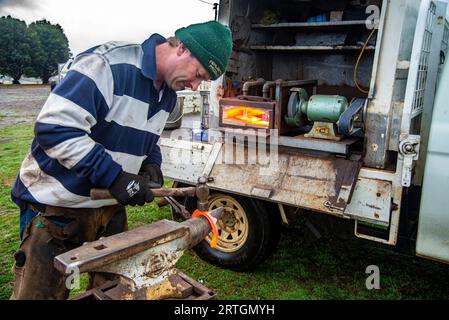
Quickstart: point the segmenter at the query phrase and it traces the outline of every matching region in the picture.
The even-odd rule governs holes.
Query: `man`
[[[60,274],[52,265],[55,256],[103,236],[111,235],[128,229],[124,205],[143,205],[154,200],[150,187],[162,187],[163,177],[160,167],[162,160],[158,140],[169,114],[176,104],[176,91],[190,88],[195,91],[203,80],[216,79],[225,71],[232,49],[230,29],[215,20],[178,29],[168,41],[158,34],[154,34],[141,45],[112,42],[89,49],[76,57],[66,77],[50,94],[37,119],[31,150],[24,160],[11,192],[13,201],[20,207],[20,236],[22,241],[19,249],[15,254],[15,285],[11,299],[67,299],[69,292],[65,282],[68,275]],[[92,188],[108,188],[115,199],[111,200],[92,200],[89,195]]]

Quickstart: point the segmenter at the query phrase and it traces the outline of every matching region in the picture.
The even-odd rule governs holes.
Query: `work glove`
[[[143,166],[142,166],[140,170],[139,175],[140,175],[146,179],[150,188],[160,188],[163,186],[164,180],[162,172],[160,168],[161,167],[156,164],[147,164]]]
[[[141,206],[149,202],[153,201],[154,197],[151,191],[147,181],[144,177],[126,172],[122,171],[114,181],[109,190],[113,196],[120,204],[125,205],[129,205],[133,206],[137,205]]]

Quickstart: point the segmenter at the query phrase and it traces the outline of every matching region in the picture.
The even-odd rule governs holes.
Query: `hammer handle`
[[[196,187],[187,187],[183,188],[164,188],[150,189],[155,197],[164,197],[168,196],[177,197],[194,196],[196,191]],[[99,200],[112,199],[114,198],[108,189],[91,188],[90,192],[91,200]]]

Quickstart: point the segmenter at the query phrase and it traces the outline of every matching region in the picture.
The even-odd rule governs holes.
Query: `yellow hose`
[[[370,92],[366,90],[361,87],[358,82],[357,77],[358,66],[365,50],[370,40],[374,33],[377,29],[375,28],[373,28],[360,53],[355,66],[354,73],[354,81],[357,88],[360,92],[367,94]]]

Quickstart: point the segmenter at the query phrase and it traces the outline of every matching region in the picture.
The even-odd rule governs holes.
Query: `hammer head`
[[[200,177],[196,186],[196,196],[198,200],[197,201],[197,209],[201,211],[207,211],[208,207],[208,198],[210,193],[209,188],[207,184],[207,179],[204,177]]]

